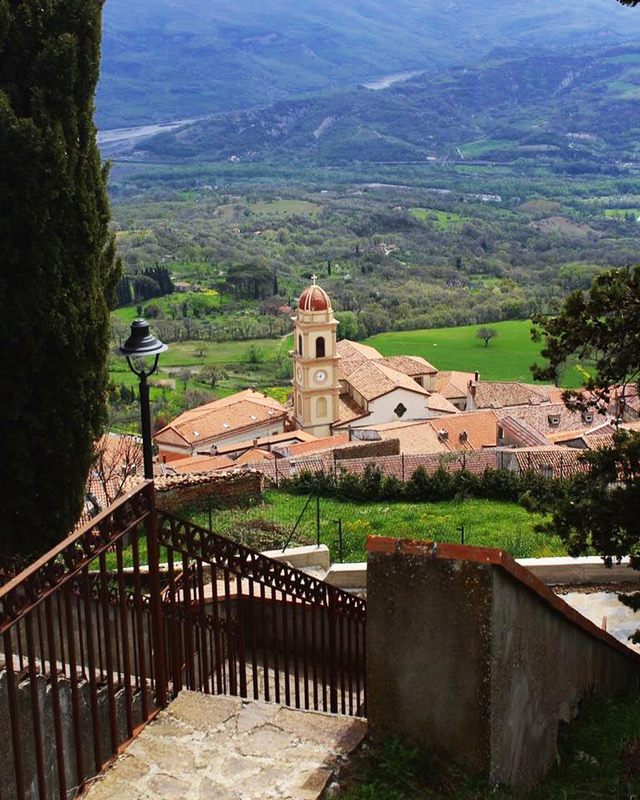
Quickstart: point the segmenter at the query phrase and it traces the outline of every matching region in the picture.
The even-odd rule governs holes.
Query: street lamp
[[[147,479],[153,479],[153,471],[150,408],[148,377],[156,371],[160,354],[169,348],[150,333],[148,321],[139,317],[131,323],[131,334],[124,344],[117,349],[120,354],[126,356],[128,364],[132,372],[139,377],[139,385],[141,412],[141,421],[143,444],[144,476]],[[154,356],[153,366],[149,371],[135,369],[132,359]]]

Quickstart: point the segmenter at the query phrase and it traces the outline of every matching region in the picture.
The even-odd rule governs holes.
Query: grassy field
[[[333,561],[357,562],[366,560],[365,544],[368,535],[388,536],[461,543],[464,525],[464,544],[498,547],[505,550],[515,558],[540,557],[566,555],[566,550],[558,538],[538,533],[533,528],[544,519],[541,515],[530,513],[516,503],[477,499],[432,503],[384,502],[363,502],[321,498],[319,503],[320,519],[320,541],[329,547]],[[264,494],[264,502],[247,508],[237,509],[212,510],[212,530],[258,550],[282,548],[295,527],[291,545],[313,544],[317,538],[316,498],[307,503],[309,497],[272,489]],[[209,526],[209,511],[196,511],[178,514],[205,527]],[[141,563],[146,563],[146,545],[141,539],[140,546]],[[131,566],[130,551],[124,551],[125,566]],[[340,549],[338,519],[342,527],[342,553]],[[109,566],[115,566],[115,556],[109,556]]]
[[[458,227],[465,219],[457,213],[418,207],[408,209],[410,214],[416,219],[423,221],[430,221],[438,228],[444,230]]]
[[[166,318],[170,320],[170,306],[185,302],[189,302],[192,297],[197,298],[197,301],[207,307],[214,308],[219,307],[224,298],[220,297],[219,293],[212,289],[210,289],[205,292],[192,293],[188,292],[184,293],[176,292],[170,295],[151,299],[142,303],[143,307],[149,305],[156,305],[162,310]],[[125,322],[130,323],[138,316],[136,303],[116,309],[112,313],[113,317],[117,318]]]
[[[478,371],[483,380],[514,380],[531,381],[530,365],[536,361],[540,362],[540,346],[530,340],[531,323],[527,321],[509,321],[490,324],[499,334],[487,347],[475,336],[479,325],[446,328],[384,333],[369,338],[364,342],[376,348],[386,356],[405,354],[419,355],[425,358],[440,370]],[[568,368],[562,377],[561,384],[565,386],[576,386],[582,384],[580,373],[574,368]]]
[[[365,543],[368,535],[392,536],[453,542],[461,542],[463,525],[466,544],[492,546],[504,549],[517,558],[563,555],[566,551],[559,539],[536,533],[533,527],[543,519],[514,503],[478,499],[432,503],[382,502],[362,502],[320,498],[320,540],[330,548],[334,560],[339,560],[338,519],[342,525],[343,545],[342,560],[347,561],[365,561]],[[300,544],[316,541],[316,505],[314,500],[305,508],[307,497],[273,490],[265,493],[265,503],[243,510],[217,510],[213,512],[213,529],[222,533],[231,532],[253,546],[265,548],[282,545],[298,520],[294,541]],[[192,519],[208,527],[207,512],[193,514]]]

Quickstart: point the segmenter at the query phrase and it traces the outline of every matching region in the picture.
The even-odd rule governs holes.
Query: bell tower
[[[338,361],[336,329],[339,323],[335,319],[328,294],[317,284],[315,274],[312,278],[313,284],[304,290],[300,296],[296,315],[292,319],[294,323],[294,414],[297,427],[319,437],[332,435],[331,424],[339,419],[339,392]]]

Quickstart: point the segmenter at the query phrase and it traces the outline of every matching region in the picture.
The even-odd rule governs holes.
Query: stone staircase
[[[94,781],[85,796],[91,800],[264,800],[318,800],[336,767],[359,745],[366,733],[366,721],[356,718],[292,709],[273,703],[182,691],[175,700],[150,723],[107,770]]]

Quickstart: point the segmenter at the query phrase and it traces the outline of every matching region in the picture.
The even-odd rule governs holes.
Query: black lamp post
[[[149,332],[149,325],[145,319],[137,318],[131,325],[131,334],[124,344],[117,349],[120,354],[126,356],[128,364],[132,372],[139,377],[139,385],[141,412],[141,422],[143,443],[144,477],[148,479],[153,479],[152,444],[148,377],[156,371],[160,354],[169,348]],[[153,367],[148,371],[135,369],[132,359],[154,356]]]

